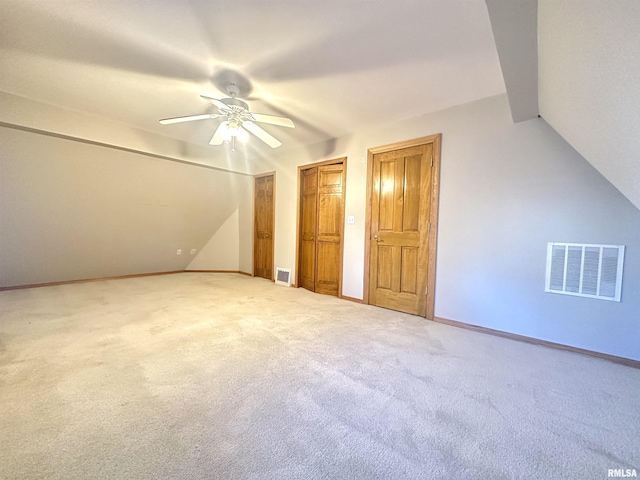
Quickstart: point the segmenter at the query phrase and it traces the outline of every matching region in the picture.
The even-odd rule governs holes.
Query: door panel
[[[432,144],[427,144],[373,155],[373,173],[372,184],[369,300],[371,304],[420,315],[425,315],[428,254],[428,241],[427,228],[430,209],[431,162]]]
[[[377,289],[392,290],[392,281],[393,273],[392,275],[393,259],[392,260],[393,250],[390,246],[383,245],[385,246],[378,246],[377,251],[378,262],[377,283]]]
[[[273,224],[274,202],[274,175],[255,178],[254,217],[254,275],[271,280],[273,280]]]
[[[420,198],[421,160],[420,156],[413,156],[405,159],[405,170],[404,174],[405,184],[404,190],[403,227],[403,232],[414,231],[418,231],[420,222]]]
[[[393,231],[395,217],[396,203],[396,189],[401,186],[396,185],[396,160],[380,161],[380,170],[379,212],[378,222],[380,231]]]
[[[302,176],[302,184],[301,213],[302,223],[300,255],[300,282],[302,287],[315,292],[316,238],[317,214],[317,168],[314,167],[303,171]]]
[[[417,276],[418,248],[412,247],[406,247],[402,246],[401,269],[401,277],[400,292],[416,294],[418,282]]]

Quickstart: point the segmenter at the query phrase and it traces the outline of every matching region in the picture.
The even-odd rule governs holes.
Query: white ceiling
[[[636,0],[596,1],[566,0],[540,0],[539,5],[539,24],[540,112],[543,118],[640,210],[640,3]]]
[[[0,0],[0,91],[54,105],[98,115],[148,131],[206,146],[217,124],[215,120],[161,126],[157,121],[162,118],[213,112],[213,106],[199,98],[199,93],[219,97],[227,96],[219,88],[230,79],[239,84],[253,112],[287,115],[296,121],[296,130],[270,126],[264,128],[283,141],[282,149],[295,148],[358,131],[370,125],[392,122],[505,92],[505,86],[484,0],[326,0],[246,0],[224,1],[198,0]],[[265,146],[255,152],[271,150]]]

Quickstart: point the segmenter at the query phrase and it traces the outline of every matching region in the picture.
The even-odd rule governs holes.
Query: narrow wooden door
[[[426,297],[428,254],[428,222],[431,205],[432,143],[373,155],[373,169],[371,207],[371,226],[369,280],[369,303],[383,307],[423,316],[426,314]]]
[[[338,296],[339,291],[340,269],[342,258],[342,241],[344,218],[344,164],[336,164],[318,167],[317,179],[318,189],[317,230],[316,253],[316,273],[315,292]]]
[[[301,178],[301,215],[300,248],[300,260],[299,264],[300,270],[300,286],[311,291],[315,291],[316,259],[316,240],[317,218],[317,191],[318,170],[316,166],[302,171]]]
[[[273,281],[273,229],[274,207],[274,175],[255,177],[254,212],[254,275],[268,279]]]

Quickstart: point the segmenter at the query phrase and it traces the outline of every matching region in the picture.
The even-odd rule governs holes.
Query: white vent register
[[[555,243],[548,243],[545,292],[557,293],[620,302],[625,245],[606,245],[563,243]]]
[[[275,283],[279,285],[290,287],[291,283],[291,269],[287,269],[279,267],[276,267],[276,274]]]

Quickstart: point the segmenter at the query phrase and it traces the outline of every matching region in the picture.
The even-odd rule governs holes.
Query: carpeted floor
[[[0,292],[0,479],[420,479],[605,479],[609,469],[640,469],[640,370],[576,354],[530,345],[426,321],[417,317],[275,285],[265,280],[230,274],[181,274]]]

